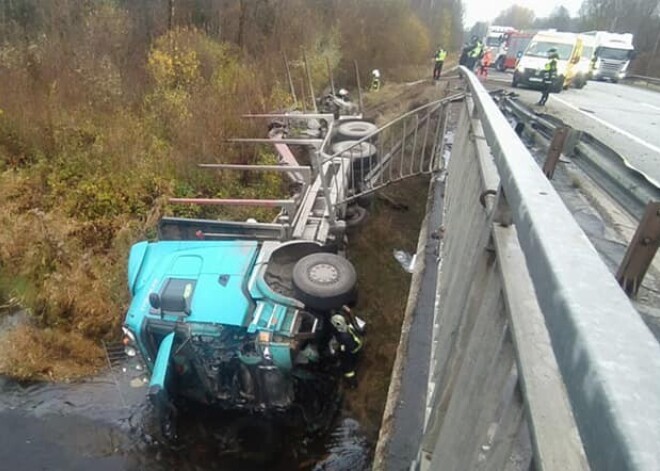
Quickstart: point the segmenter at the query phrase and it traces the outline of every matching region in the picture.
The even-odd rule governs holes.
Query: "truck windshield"
[[[617,60],[624,61],[629,59],[631,50],[602,47],[598,49],[598,57],[604,59]]]
[[[486,46],[491,47],[496,47],[500,46],[501,42],[501,36],[490,36],[486,38]]]
[[[560,60],[568,60],[572,54],[573,48],[573,44],[566,44],[542,41],[532,41],[530,44],[524,56],[539,57],[548,57],[548,50],[553,48],[556,49]]]
[[[591,59],[593,54],[593,47],[583,46],[582,54],[582,58]]]

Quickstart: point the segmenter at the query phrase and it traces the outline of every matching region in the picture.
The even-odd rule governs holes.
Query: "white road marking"
[[[607,122],[602,119],[597,117],[590,113],[586,112],[566,101],[551,94],[550,98],[555,100],[576,111],[589,118],[626,137],[656,153],[660,154],[660,148],[643,140],[636,136]]]
[[[640,103],[644,106],[651,108],[655,110],[660,111],[660,107],[655,106],[647,103]]]

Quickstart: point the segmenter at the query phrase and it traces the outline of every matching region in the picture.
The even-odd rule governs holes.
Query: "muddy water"
[[[274,471],[285,470],[363,470],[369,467],[373,436],[368,438],[357,421],[340,414],[326,434],[319,437],[308,437],[287,425],[262,420],[257,417],[235,416],[190,408],[182,412],[177,440],[166,445],[155,440],[151,433],[155,424],[148,404],[145,400],[146,388],[142,372],[135,369],[135,364],[123,363],[108,373],[83,383],[21,385],[0,377],[0,469],[29,470],[196,470],[235,470],[266,469]]]

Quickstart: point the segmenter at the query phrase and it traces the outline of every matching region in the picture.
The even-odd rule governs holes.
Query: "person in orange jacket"
[[[486,79],[488,76],[488,70],[492,62],[492,53],[490,49],[487,49],[482,57],[478,74]]]

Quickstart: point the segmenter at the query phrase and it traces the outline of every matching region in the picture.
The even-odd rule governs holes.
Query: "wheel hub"
[[[338,270],[332,265],[325,263],[320,263],[310,268],[309,275],[310,280],[320,284],[328,284],[335,283],[338,279]]]

